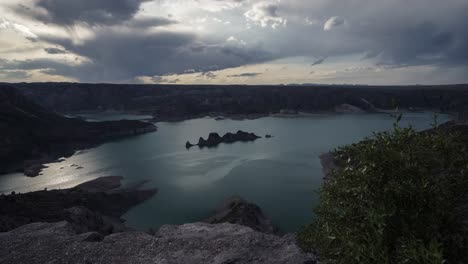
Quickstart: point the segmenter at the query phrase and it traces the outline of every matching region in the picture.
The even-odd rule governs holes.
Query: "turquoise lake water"
[[[209,118],[198,119],[175,123],[158,123],[158,132],[111,142],[96,148],[78,152],[73,156],[44,170],[42,175],[35,178],[28,178],[19,173],[0,176],[0,193],[15,191],[24,192],[45,189],[66,188],[100,176],[119,175],[126,177],[123,183],[127,184],[143,180],[151,180],[146,186],[158,188],[159,193],[148,201],[134,208],[124,216],[129,225],[141,228],[158,227],[164,224],[178,224],[199,221],[206,217],[226,198],[233,195],[239,195],[259,205],[270,219],[284,231],[294,231],[311,220],[313,207],[317,202],[316,191],[321,187],[323,175],[319,155],[341,145],[357,142],[377,131],[387,130],[392,127],[393,118],[384,114],[349,114],[345,115],[317,115],[305,118],[266,118],[242,121],[224,120],[219,121]],[[205,149],[194,148],[185,150],[185,141],[196,142],[200,136],[207,137],[210,132],[217,132],[221,134],[242,130],[262,136],[272,134],[274,138],[268,139],[264,138],[248,143],[222,144],[215,148]],[[412,125],[419,130],[429,128],[433,120],[433,113],[406,113],[402,120],[402,125]],[[127,118],[121,116],[97,115],[88,117],[97,120]],[[441,115],[439,119],[448,120],[449,116]],[[78,170],[74,164],[84,168]]]

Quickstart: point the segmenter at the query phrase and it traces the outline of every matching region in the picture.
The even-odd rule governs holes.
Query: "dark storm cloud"
[[[368,51],[365,58],[373,58],[377,57],[381,64],[398,65],[406,65],[443,64],[448,64],[455,63],[461,54],[451,54],[456,51],[453,49],[456,42],[464,43],[463,46],[468,47],[467,37],[463,34],[457,32],[457,30],[449,31],[439,27],[435,24],[430,22],[425,22],[415,25],[400,25],[393,28],[388,28],[384,31],[379,28],[367,27],[356,33],[362,35],[369,39]]]
[[[174,33],[169,32],[149,33],[139,31],[129,32],[112,31],[106,28],[96,32],[96,37],[77,45],[67,39],[59,39],[49,38],[47,41],[63,46],[66,50],[87,58],[92,61],[76,67],[79,71],[69,71],[69,69],[54,68],[54,73],[77,78],[83,80],[96,81],[100,79],[111,81],[131,79],[134,77],[145,75],[150,76],[163,74],[174,71],[175,62],[171,63],[171,60],[179,58],[182,48],[188,45],[194,41],[194,36],[190,34]]]
[[[19,5],[16,10],[24,14],[30,15],[41,21],[48,23],[52,23],[60,25],[72,25],[79,22],[82,22],[93,25],[98,24],[113,24],[131,19],[139,9],[141,4],[150,0],[37,0],[34,4],[34,8],[28,8],[23,5]],[[46,11],[46,15],[36,9],[41,8]]]
[[[66,54],[67,52],[67,51],[57,48],[45,48],[44,50],[49,54]]]
[[[273,17],[279,17],[278,12],[278,5],[270,3],[271,4],[268,4],[261,6],[261,10],[268,16]]]
[[[125,22],[125,25],[131,27],[139,28],[158,27],[170,25],[178,23],[177,21],[171,19],[160,17],[146,17],[148,18],[143,18],[133,19],[129,21]]]
[[[10,60],[0,59],[0,70],[26,70],[49,69],[53,69],[58,68],[69,67],[69,66],[63,63],[50,59],[40,59],[18,60]]]
[[[235,2],[238,3],[245,2],[248,0],[215,0],[218,2]]]
[[[236,78],[241,77],[255,77],[260,75],[263,73],[240,73],[242,74],[230,75],[228,77]]]
[[[69,52],[89,59],[89,61],[80,65],[72,66],[57,62],[38,60],[10,63],[8,67],[20,69],[26,68],[43,69],[49,74],[66,76],[76,78],[82,81],[96,82],[101,81],[124,81],[132,79],[138,76],[161,76],[169,73],[182,74],[188,69],[193,69],[197,72],[205,72],[272,60],[270,54],[264,51],[259,47],[239,47],[226,44],[203,44],[195,35],[188,33],[178,33],[165,31],[157,32],[149,32],[136,30],[128,31],[112,30],[108,28],[103,28],[95,32],[95,37],[79,44],[75,44],[70,40],[51,37],[42,37],[42,40],[54,45],[60,46]],[[204,77],[211,77],[205,73]],[[194,50],[194,46],[199,48]]]
[[[268,43],[274,43],[282,52],[291,56],[300,56],[306,54],[310,54],[316,57],[323,57],[344,56],[354,54],[362,54],[365,59],[371,59],[380,64],[396,66],[426,65],[457,66],[468,66],[468,58],[468,1],[448,0],[449,1],[421,0],[370,1],[362,0],[349,1],[331,0],[324,1],[318,0],[316,5],[308,1],[293,0],[280,3],[281,12],[286,18],[300,15],[313,19],[322,18],[320,26],[304,26],[294,22],[290,22],[287,28],[269,38]],[[291,39],[295,40],[292,44]]]
[[[272,58],[271,55],[264,51],[260,49],[255,49],[257,48],[250,49],[243,47],[224,46],[220,48],[220,51],[224,54],[231,57],[235,57],[240,62],[245,62],[242,64],[249,64],[253,62],[259,62],[266,61]]]
[[[315,61],[310,65],[312,66],[319,65],[323,63],[326,59],[326,57],[319,59]]]

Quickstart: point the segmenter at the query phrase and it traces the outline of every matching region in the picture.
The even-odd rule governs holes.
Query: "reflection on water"
[[[260,205],[275,224],[286,231],[293,231],[311,220],[313,207],[317,199],[315,192],[322,184],[322,172],[318,156],[338,146],[359,141],[373,132],[392,128],[392,119],[389,115],[369,114],[361,115],[317,115],[306,118],[292,119],[270,118],[243,121],[199,119],[176,123],[158,123],[158,132],[112,142],[93,149],[82,151],[60,163],[52,164],[37,178],[28,178],[18,174],[11,174],[0,177],[0,192],[9,192],[13,190],[23,192],[48,188],[66,188],[100,176],[121,175],[125,177],[124,184],[146,179],[152,180],[147,186],[159,188],[159,193],[149,201],[131,210],[125,217],[129,224],[138,227],[157,227],[163,224],[177,224],[202,220],[226,197],[237,194]],[[260,135],[271,134],[275,136],[270,139],[260,139],[254,142],[229,144],[223,144],[211,149],[185,149],[185,141],[196,142],[200,136],[206,137],[210,132],[226,133],[235,132],[240,129]],[[404,125],[412,124],[418,129],[428,128],[432,120],[432,113],[411,113],[405,115],[402,121]],[[440,118],[447,119],[447,115]]]

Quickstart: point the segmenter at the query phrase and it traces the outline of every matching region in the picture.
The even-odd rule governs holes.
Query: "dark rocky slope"
[[[157,190],[153,189],[141,190],[136,188],[132,189],[119,189],[121,186],[121,177],[104,177],[84,183],[73,188],[60,190],[40,191],[22,194],[0,195],[0,232],[8,231],[23,225],[35,222],[50,222],[69,221],[78,233],[88,232],[93,231],[105,234],[126,230],[120,217],[132,207],[148,199],[156,194]]]
[[[112,109],[127,111],[139,111],[156,115],[157,120],[179,120],[208,115],[234,117],[259,117],[284,110],[308,112],[327,111],[333,111],[343,105],[353,106],[368,112],[373,112],[379,109],[393,109],[393,99],[397,102],[400,108],[413,110],[426,109],[462,113],[468,109],[468,85],[422,86],[353,86],[347,85],[283,86],[241,86],[237,85],[221,86],[195,85],[184,86],[180,85],[132,85],[57,83],[18,83],[13,85],[22,91],[27,96],[48,109],[61,112],[92,111]]]
[[[75,150],[91,147],[110,139],[150,132],[157,130],[153,124],[137,121],[86,122],[79,119],[67,118],[51,112],[34,103],[12,87],[0,85],[0,174],[16,170],[23,170],[28,176],[36,176],[41,168],[41,164],[52,161],[61,157],[72,155]]]

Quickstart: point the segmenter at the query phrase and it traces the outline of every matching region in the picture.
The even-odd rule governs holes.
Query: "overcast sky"
[[[281,84],[296,83],[401,84],[439,84],[468,82],[468,0],[205,0],[0,0],[0,81],[12,82],[25,81],[65,81],[131,83]]]

